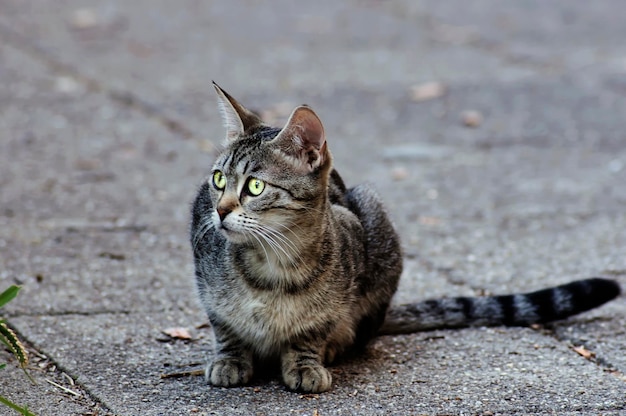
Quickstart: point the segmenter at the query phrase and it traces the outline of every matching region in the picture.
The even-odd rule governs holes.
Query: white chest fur
[[[328,318],[320,314],[319,306],[324,300],[314,294],[289,294],[255,290],[247,287],[240,287],[238,295],[235,300],[231,298],[214,299],[216,309],[243,340],[256,350],[259,354],[270,355],[281,351],[291,340],[295,340],[298,336]]]

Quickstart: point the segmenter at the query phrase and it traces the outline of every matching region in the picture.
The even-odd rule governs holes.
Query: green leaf
[[[4,369],[5,368],[7,364],[5,363],[1,364],[0,365],[0,369]]]
[[[0,294],[0,307],[4,307],[3,306],[14,298],[15,298],[18,293],[20,289],[20,286],[14,285],[10,286],[10,287]]]

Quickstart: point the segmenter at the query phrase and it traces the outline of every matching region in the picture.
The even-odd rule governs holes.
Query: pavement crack
[[[152,314],[166,313],[173,310],[172,308],[163,308],[161,309],[139,309],[135,310],[129,309],[105,309],[83,310],[65,310],[59,311],[57,310],[41,312],[43,311],[26,312],[22,311],[13,312],[3,311],[3,317],[10,318],[32,317],[35,318],[52,317],[75,316],[91,316],[114,315]]]
[[[625,382],[626,382],[626,373],[615,365],[608,359],[594,350],[594,346],[587,340],[577,338],[569,335],[563,331],[559,331],[559,323],[555,322],[539,327],[540,331],[545,335],[552,338],[561,343],[565,343],[571,351],[596,365],[603,371]],[[450,285],[468,287],[480,296],[489,296],[493,294],[483,288],[470,284],[464,279],[460,279],[454,275],[454,268],[442,267],[427,259],[421,258],[419,259],[427,267],[438,272]],[[607,320],[603,318],[592,318],[585,321],[586,323]],[[623,270],[616,270],[615,274],[621,275]]]
[[[84,86],[89,92],[103,94],[116,103],[139,112],[145,116],[156,120],[174,134],[185,139],[191,139],[196,135],[181,121],[163,112],[158,106],[148,102],[130,91],[115,89],[96,79],[83,74],[75,67],[54,57],[47,51],[21,34],[1,23],[0,24],[0,36],[7,44],[41,62],[51,71],[56,74],[65,76]]]
[[[545,326],[541,332],[545,335],[550,337],[561,343],[566,344],[570,350],[586,360],[595,364],[604,372],[612,375],[625,382],[626,382],[626,375],[623,370],[619,368],[604,356],[597,352],[592,340],[582,339],[572,335],[568,335],[565,331],[559,331],[561,324],[557,323],[553,323]],[[589,322],[594,321],[589,319]]]
[[[28,312],[4,313],[4,316],[8,318],[31,317],[55,317],[70,316],[74,315],[79,316],[90,316],[113,315],[129,315],[135,313],[147,312],[145,311],[116,310],[99,309],[101,310],[90,310],[92,311],[76,310],[53,311],[45,312]],[[154,311],[148,311],[149,313]]]
[[[74,374],[55,359],[43,348],[32,341],[23,333],[11,326],[26,349],[31,358],[29,366],[26,370],[39,382],[44,381],[53,387],[57,393],[86,407],[91,409],[91,415],[111,416],[115,414],[108,405],[88,388],[78,381],[78,376]]]

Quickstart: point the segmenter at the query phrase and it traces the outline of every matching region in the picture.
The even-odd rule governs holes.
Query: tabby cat
[[[334,167],[321,121],[312,109],[305,105],[295,108],[283,129],[271,127],[214,84],[227,133],[227,142],[214,164],[210,175],[200,188],[193,206],[191,236],[199,295],[213,328],[215,355],[206,370],[206,379],[214,386],[238,386],[251,380],[255,362],[279,361],[283,380],[288,389],[303,392],[323,392],[331,387],[331,374],[324,366],[350,350],[363,348],[372,337],[382,334],[395,334],[442,328],[491,325],[526,325],[562,319],[598,306],[618,296],[621,289],[615,281],[593,278],[525,294],[471,298],[447,298],[389,307],[402,270],[402,256],[400,242],[379,198],[373,190],[363,185],[347,189]]]

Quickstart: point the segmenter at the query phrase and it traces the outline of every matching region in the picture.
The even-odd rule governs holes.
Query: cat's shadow
[[[348,384],[352,384],[354,380],[366,377],[384,370],[384,363],[388,354],[381,345],[369,345],[363,349],[349,352],[331,364],[327,366],[333,377],[333,386]],[[270,385],[281,384],[281,377],[279,360],[275,359],[261,362],[255,362],[255,372],[249,386],[257,388],[262,388]]]

